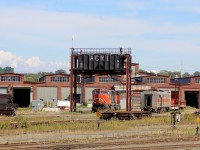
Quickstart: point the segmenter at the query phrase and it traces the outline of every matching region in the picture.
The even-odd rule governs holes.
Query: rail
[[[72,55],[85,54],[97,54],[101,53],[106,54],[127,54],[131,55],[131,48],[71,48],[71,53]]]

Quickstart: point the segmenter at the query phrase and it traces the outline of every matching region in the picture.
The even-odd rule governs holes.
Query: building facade
[[[24,74],[7,73],[9,74],[0,74],[0,93],[7,94],[12,94],[14,102],[18,103],[19,107],[29,107],[32,101],[37,100],[49,101],[60,100],[70,100],[70,74],[52,74],[41,77],[38,82],[26,82]],[[162,76],[151,73],[139,73],[139,64],[132,64],[132,105],[140,103],[140,93],[145,90],[166,90],[171,91],[171,98],[178,100],[178,105],[182,107],[189,106],[200,108],[200,76],[198,76],[187,78],[170,79],[170,77],[166,76]],[[121,76],[113,77],[107,75],[101,76],[83,76],[79,75],[77,79],[78,83],[77,92],[77,102],[82,103],[92,103],[92,90],[96,88],[103,88],[114,89],[122,93],[122,99],[125,100],[125,76]]]

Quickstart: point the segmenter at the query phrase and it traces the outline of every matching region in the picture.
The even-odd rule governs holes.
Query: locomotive
[[[0,115],[14,116],[15,114],[16,109],[18,108],[18,104],[14,103],[13,104],[13,99],[11,95],[9,94],[0,94]]]
[[[101,89],[94,89],[92,92],[92,111],[96,112],[98,110],[104,110],[108,111],[111,110],[116,111],[114,110],[119,110],[121,109],[120,104],[120,96],[119,92],[117,92],[113,90],[109,90],[104,88],[99,88]]]

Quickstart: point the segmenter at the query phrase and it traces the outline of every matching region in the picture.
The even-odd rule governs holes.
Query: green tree
[[[158,72],[158,75],[169,76],[170,76],[170,75],[169,71],[165,70],[161,70],[159,74]]]
[[[142,69],[139,69],[139,72],[143,72],[146,73],[148,72]]]
[[[60,70],[55,71],[55,74],[66,74],[66,71],[62,69],[58,69]]]
[[[193,74],[193,76],[200,76],[200,72],[199,71],[195,71]]]
[[[10,67],[6,66],[8,67],[3,68],[3,73],[14,73],[14,68]]]
[[[186,72],[181,76],[184,77],[190,77],[192,75],[190,74],[187,72]]]
[[[161,70],[160,73],[157,74],[160,75],[169,76],[171,78],[175,78],[176,74],[178,77],[181,77],[181,72],[175,71],[174,72],[165,70]]]
[[[25,81],[32,82],[38,82],[39,80],[39,75],[36,73],[28,73],[24,74],[25,76]]]
[[[38,72],[38,74],[39,78],[49,74],[53,74],[53,72]]]
[[[4,68],[0,67],[0,73],[3,73],[3,69]]]

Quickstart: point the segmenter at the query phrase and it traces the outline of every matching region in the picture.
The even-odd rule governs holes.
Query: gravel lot
[[[24,132],[26,133],[10,134],[6,135],[5,133],[0,136],[0,149],[4,150],[5,149],[64,149],[184,149],[182,150],[192,149],[197,150],[200,146],[200,136],[195,135],[197,125],[194,123],[181,125],[182,124],[177,124],[176,128],[172,128],[170,124],[162,125],[139,125],[134,127],[130,130],[114,130],[106,131],[102,128],[87,132],[81,131],[71,131],[67,129],[65,130],[46,132],[34,133]],[[62,117],[66,115],[66,118],[71,118],[70,114],[55,114],[51,112],[45,115],[49,116],[53,116],[57,118]],[[95,118],[94,116],[95,114],[86,113],[85,115],[84,112],[80,118]],[[18,113],[18,114],[31,117],[36,116],[41,114],[35,114],[23,112]],[[164,116],[169,116],[166,114],[154,114],[158,118]],[[185,130],[189,132],[181,133]],[[137,121],[136,119],[132,121]]]

